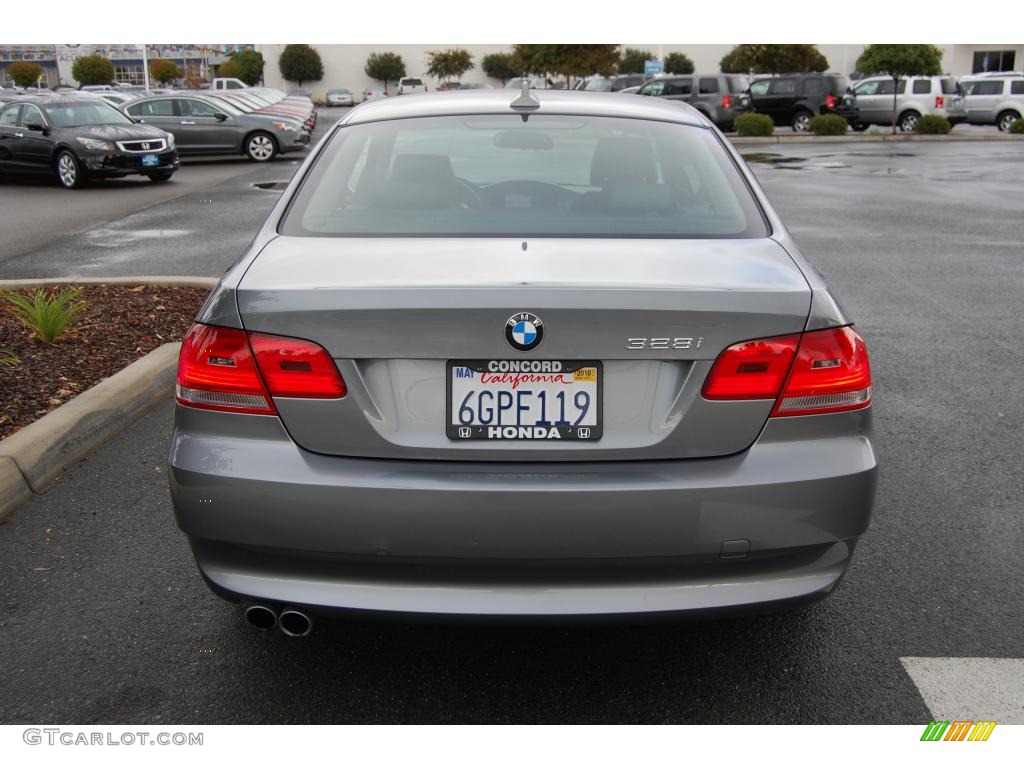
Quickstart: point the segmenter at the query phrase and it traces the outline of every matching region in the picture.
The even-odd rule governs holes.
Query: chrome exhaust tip
[[[278,618],[278,624],[282,632],[286,635],[292,637],[303,637],[309,635],[312,630],[313,624],[312,618],[305,612],[297,608],[285,608],[280,614]]]
[[[268,631],[274,628],[278,622],[278,615],[273,609],[265,605],[257,605],[249,605],[244,611],[244,617],[247,623],[252,627],[260,631]]]

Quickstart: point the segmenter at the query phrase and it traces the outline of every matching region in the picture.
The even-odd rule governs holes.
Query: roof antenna
[[[540,107],[540,103],[535,97],[530,94],[530,79],[524,76],[523,80],[521,93],[510,103],[510,107],[515,108],[525,108],[534,109]]]

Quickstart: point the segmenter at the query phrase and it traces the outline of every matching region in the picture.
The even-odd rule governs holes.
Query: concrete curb
[[[0,520],[34,493],[40,493],[62,473],[126,427],[158,401],[168,398],[173,390],[180,343],[167,343],[81,394],[55,410],[0,442]]]
[[[841,136],[824,136],[784,134],[760,137],[742,137],[726,134],[727,138],[736,146],[775,144],[814,144],[892,142],[943,142],[954,141],[977,142],[1019,141],[1024,140],[1024,135],[1015,135],[998,133],[977,135],[971,134],[958,135],[870,134],[849,134]]]
[[[171,395],[175,381],[177,360],[180,343],[167,343],[79,395],[45,416],[0,442],[0,522],[35,493],[40,493],[62,473],[128,426],[153,405]],[[148,285],[213,289],[218,282],[217,278],[179,276],[130,276],[126,277],[74,277],[39,279],[0,280],[0,290],[47,287],[62,284],[89,285]]]
[[[190,287],[205,288],[211,290],[217,285],[219,278],[206,277],[170,276],[132,276],[130,277],[76,277],[0,280],[0,290],[28,289],[58,285],[70,284],[75,285],[150,285],[176,287]]]

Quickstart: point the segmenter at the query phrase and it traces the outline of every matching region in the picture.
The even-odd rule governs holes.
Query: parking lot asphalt
[[[0,722],[366,723],[373,722],[927,723],[933,713],[900,659],[907,657],[1023,658],[1021,575],[1024,571],[1024,478],[1019,437],[1024,427],[1024,389],[1020,385],[1024,264],[1019,201],[1024,190],[1024,154],[1016,144],[915,144],[898,146],[818,145],[757,154],[754,170],[795,237],[852,313],[872,352],[880,481],[873,525],[862,539],[848,576],[829,600],[801,611],[723,620],[633,626],[499,627],[329,621],[301,641],[251,632],[235,608],[208,593],[174,524],[166,487],[166,458],[172,405],[158,407],[0,524]],[[252,235],[239,226],[235,242],[207,232],[223,249],[180,257],[176,238],[131,246],[141,264],[102,255],[118,249],[95,247],[88,259],[92,273],[174,273],[201,264],[198,274],[219,274]],[[182,199],[133,214],[131,228],[192,228],[201,236],[213,222],[183,223]],[[258,222],[266,193],[237,189],[231,206]],[[57,245],[64,259],[84,250],[88,233]],[[965,719],[985,719],[986,712],[963,710]]]

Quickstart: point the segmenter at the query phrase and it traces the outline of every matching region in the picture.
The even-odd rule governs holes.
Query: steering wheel
[[[484,203],[481,198],[479,190],[473,183],[459,177],[452,177],[461,194],[463,201],[466,203],[465,207],[471,209],[484,207]]]

